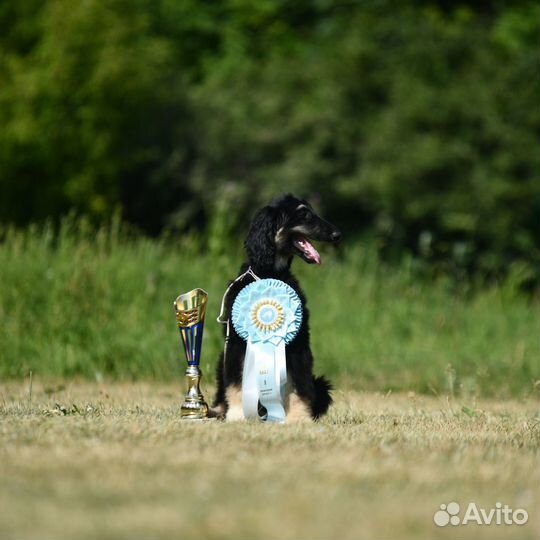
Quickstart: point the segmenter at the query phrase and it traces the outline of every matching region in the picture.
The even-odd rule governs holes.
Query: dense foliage
[[[539,279],[540,152],[537,145],[540,132],[538,23],[540,10],[537,2],[492,2],[297,0],[225,0],[218,2],[163,0],[25,0],[0,4],[0,222],[22,225],[74,210],[100,220],[120,208],[124,218],[151,233],[195,227],[225,237],[248,218],[255,206],[277,192],[290,191],[313,196],[323,210],[351,236],[367,233],[376,236],[387,255],[411,250],[432,261],[442,260],[461,269],[479,269],[490,274],[509,269],[523,282]]]

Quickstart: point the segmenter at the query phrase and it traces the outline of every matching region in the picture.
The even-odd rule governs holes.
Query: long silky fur
[[[309,408],[312,418],[316,419],[325,414],[332,403],[331,391],[332,387],[331,383],[323,377],[314,377],[313,372],[313,358],[310,346],[309,325],[309,312],[305,295],[298,282],[290,270],[293,254],[286,246],[276,244],[276,236],[279,230],[286,239],[288,228],[293,225],[309,232],[318,240],[332,242],[339,233],[335,227],[313,213],[313,217],[306,223],[295,221],[295,213],[301,204],[309,206],[307,202],[290,195],[286,195],[272,201],[269,205],[259,210],[254,217],[244,243],[248,260],[241,267],[239,277],[249,267],[261,278],[274,278],[285,282],[297,292],[301,300],[303,309],[303,319],[299,332],[293,341],[286,346],[287,372],[291,388]],[[217,410],[226,412],[228,407],[226,396],[229,387],[241,388],[243,367],[246,345],[234,330],[233,325],[229,324],[229,334],[224,353],[220,355],[216,372],[217,390],[213,406]],[[254,280],[249,275],[233,284],[226,299],[225,310],[229,317],[235,299],[240,290]]]

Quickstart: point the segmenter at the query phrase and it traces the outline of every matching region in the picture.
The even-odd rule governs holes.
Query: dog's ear
[[[277,232],[280,213],[278,209],[270,206],[267,206],[258,211],[252,222],[244,244],[247,252],[249,262],[259,268],[264,267],[273,266],[276,252],[275,245],[275,237]]]

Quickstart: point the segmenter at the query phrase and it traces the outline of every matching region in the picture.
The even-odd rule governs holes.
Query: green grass
[[[192,239],[149,239],[123,233],[118,223],[94,231],[83,222],[66,220],[57,235],[49,228],[31,228],[22,232],[6,231],[0,247],[0,377],[25,378],[31,370],[35,376],[82,376],[93,380],[114,379],[181,380],[184,363],[171,302],[180,293],[200,286],[210,293],[201,366],[207,383],[212,383],[216,360],[222,346],[221,328],[215,321],[227,281],[235,276],[242,260],[241,241],[230,251],[212,242],[210,253]],[[462,294],[445,276],[436,279],[420,278],[412,260],[395,269],[379,263],[371,248],[345,243],[342,255],[323,248],[323,266],[314,268],[296,259],[294,269],[306,291],[311,312],[312,342],[317,372],[329,375],[340,389],[409,391],[466,396],[530,396],[536,394],[540,378],[540,305],[538,300],[520,296],[510,282]]]
[[[32,396],[27,381],[0,384],[0,538],[13,539],[170,539],[353,540],[364,539],[399,540],[455,539],[468,540],[536,540],[540,535],[540,513],[538,452],[540,447],[538,404],[533,400],[463,400],[429,396],[364,393],[338,391],[331,413],[318,423],[274,425],[244,422],[185,423],[179,420],[181,385],[156,383],[45,383],[34,378]],[[487,510],[499,502],[530,513],[527,525],[478,525],[438,528],[432,520],[440,505],[458,501],[463,510],[470,501]]]

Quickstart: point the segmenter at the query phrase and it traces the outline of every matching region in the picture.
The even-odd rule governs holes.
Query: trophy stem
[[[199,385],[202,374],[198,366],[192,365],[188,365],[185,375],[186,375],[188,389],[183,403],[181,409],[181,416],[182,420],[199,420],[208,418],[208,406],[200,390]]]

